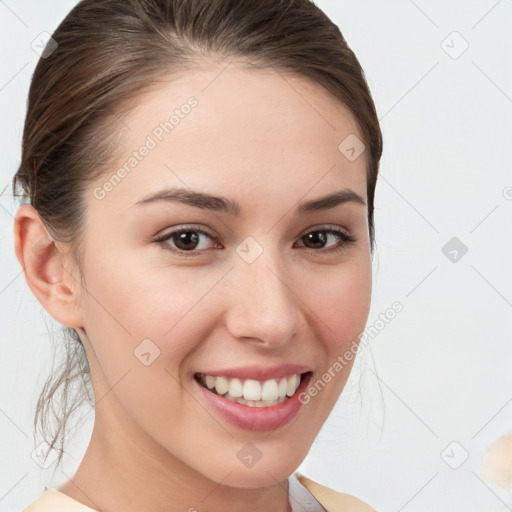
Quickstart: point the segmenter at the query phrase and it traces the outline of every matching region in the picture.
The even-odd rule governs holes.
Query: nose
[[[297,331],[301,319],[300,300],[294,292],[294,286],[291,271],[286,271],[279,255],[271,256],[268,251],[264,251],[254,262],[248,263],[242,259],[235,259],[235,267],[230,274],[230,280],[227,293],[229,297],[226,314],[226,325],[231,335],[237,339],[253,342],[269,348],[277,348],[287,343]]]

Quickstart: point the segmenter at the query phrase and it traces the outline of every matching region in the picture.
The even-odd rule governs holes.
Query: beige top
[[[377,512],[366,503],[351,495],[336,491],[311,480],[296,472],[290,478],[289,484],[290,494],[290,502],[293,512],[297,510],[308,512]],[[48,488],[36,500],[23,510],[23,512],[97,512],[97,511],[73,499],[55,488]]]
[[[22,512],[97,512],[54,488],[51,488],[46,490],[33,502]]]

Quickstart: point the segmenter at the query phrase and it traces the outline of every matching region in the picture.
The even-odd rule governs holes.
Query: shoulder
[[[50,488],[45,490],[38,498],[21,511],[23,512],[97,512],[54,488]]]
[[[320,484],[301,475],[298,478],[302,485],[307,488],[310,493],[317,499],[328,512],[378,512],[368,504],[356,497],[352,495],[336,491],[326,486]]]

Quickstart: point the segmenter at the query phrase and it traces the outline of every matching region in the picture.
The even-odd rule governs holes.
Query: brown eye
[[[155,239],[154,242],[159,243],[165,243],[166,248],[174,252],[181,254],[189,253],[194,254],[204,251],[207,247],[197,247],[201,245],[202,239],[214,239],[208,232],[198,228],[186,227],[182,227],[182,228],[169,232]]]
[[[342,250],[348,245],[354,244],[356,242],[356,238],[351,234],[341,230],[332,228],[328,229],[319,229],[311,231],[299,238],[304,241],[308,249],[329,251],[334,250]],[[329,247],[325,250],[325,246],[331,238],[337,239],[340,243],[335,246]]]
[[[208,239],[212,241],[216,239],[206,231],[199,228],[185,226],[166,233],[153,240],[156,243],[163,244],[166,249],[171,251],[180,255],[191,256],[197,255],[208,249]],[[355,243],[357,240],[353,235],[340,229],[330,228],[313,230],[301,236],[300,239],[305,244],[305,248],[317,252],[321,252],[342,251],[348,246]],[[332,240],[338,240],[339,244],[328,244]],[[212,246],[219,248],[219,243]]]

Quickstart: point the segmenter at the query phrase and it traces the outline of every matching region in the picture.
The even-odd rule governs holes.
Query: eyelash
[[[203,234],[215,241],[215,237],[208,232],[202,229],[190,226],[184,226],[172,231],[164,234],[153,239],[152,242],[159,244],[163,244],[165,249],[180,256],[194,256],[203,253],[206,249],[198,250],[185,251],[171,247],[169,244],[165,243],[174,236],[182,233],[193,232]],[[357,242],[357,238],[349,232],[336,228],[323,228],[321,227],[307,232],[299,237],[299,240],[311,233],[321,232],[337,236],[342,243],[338,245],[327,249],[322,249],[306,248],[306,250],[313,252],[338,253],[343,251]]]

